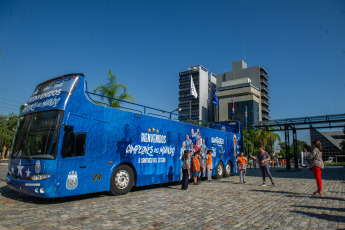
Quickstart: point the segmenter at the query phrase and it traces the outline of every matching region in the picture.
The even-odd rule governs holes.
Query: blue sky
[[[269,71],[271,119],[344,113],[345,103],[344,97],[345,85],[345,1],[224,1],[220,0],[214,1],[129,1],[44,1],[40,0],[30,1],[23,0],[19,1],[0,0],[0,115],[18,111],[16,106],[27,101],[37,84],[50,78],[68,73],[79,72],[84,73],[91,89],[105,82],[106,73],[110,68],[119,78],[120,82],[128,86],[129,91],[138,103],[166,110],[174,110],[178,105],[178,73],[193,65],[201,64],[216,74],[231,70],[232,61],[243,59],[243,38],[245,39],[246,61],[249,66],[261,65]]]

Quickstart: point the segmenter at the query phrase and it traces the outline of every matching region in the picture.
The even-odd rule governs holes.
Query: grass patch
[[[345,162],[334,162],[332,163],[328,162],[324,162],[324,165],[345,165]]]

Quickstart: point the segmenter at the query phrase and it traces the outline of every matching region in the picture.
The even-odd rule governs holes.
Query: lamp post
[[[177,111],[181,111],[183,109],[179,108],[178,108],[168,113],[171,114],[169,116],[170,121],[171,120],[171,116],[173,112]]]

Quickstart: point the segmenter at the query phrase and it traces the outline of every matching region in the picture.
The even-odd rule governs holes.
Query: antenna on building
[[[243,38],[243,46],[244,58],[244,62],[246,58],[245,53],[245,39],[244,34],[242,38]]]

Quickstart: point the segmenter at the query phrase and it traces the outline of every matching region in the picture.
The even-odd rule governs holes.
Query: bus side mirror
[[[64,125],[64,131],[67,132],[73,132],[74,126],[72,126]]]

